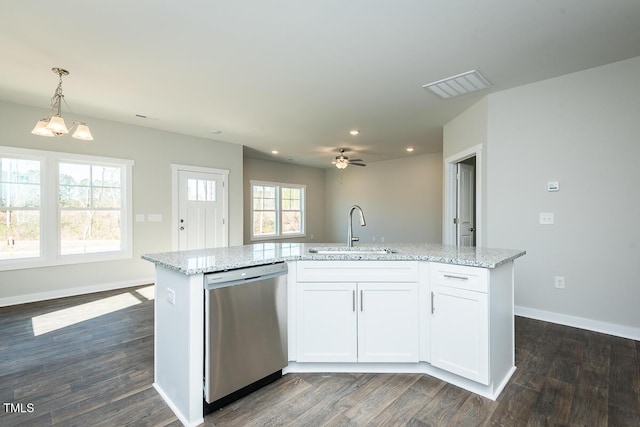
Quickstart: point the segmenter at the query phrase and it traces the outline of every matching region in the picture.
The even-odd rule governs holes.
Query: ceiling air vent
[[[437,95],[445,99],[465,94],[469,92],[485,89],[491,87],[491,85],[480,73],[475,70],[473,70],[458,75],[423,85],[422,87],[430,90]]]

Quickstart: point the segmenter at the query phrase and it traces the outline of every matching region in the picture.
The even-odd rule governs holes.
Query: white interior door
[[[474,237],[474,210],[475,206],[474,201],[475,170],[474,166],[467,164],[457,163],[457,191],[456,233],[458,246],[475,246]]]
[[[178,208],[177,223],[178,250],[186,250],[219,247],[227,245],[226,230],[227,225],[225,215],[226,194],[223,190],[225,178],[223,174],[189,170],[178,170],[177,178]]]
[[[477,226],[483,224],[483,198],[484,200],[483,191],[484,186],[483,181],[483,144],[478,144],[454,154],[444,159],[444,190],[443,223],[442,227],[443,231],[443,244],[450,245],[458,245],[457,231],[458,203],[458,164],[462,162],[469,164],[468,159],[474,159],[474,214],[473,218],[474,224],[474,246],[481,246],[486,245],[486,239],[481,226]]]

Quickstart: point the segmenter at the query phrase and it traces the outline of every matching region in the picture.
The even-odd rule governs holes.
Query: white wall
[[[487,97],[485,97],[452,120],[443,127],[443,158],[447,158],[476,145],[486,143],[487,139],[488,102]]]
[[[367,223],[366,227],[360,227],[357,212],[353,221],[354,236],[359,236],[362,242],[379,242],[382,237],[388,242],[431,242],[440,243],[442,239],[442,153],[412,156],[401,159],[370,163],[365,167],[351,166],[341,171],[335,168],[326,169],[326,241],[346,243],[348,210],[352,205],[357,204],[363,209]]]
[[[324,209],[325,199],[325,174],[324,169],[302,166],[280,162],[249,158],[244,158],[244,244],[256,243],[251,241],[251,194],[250,181],[253,180],[293,184],[306,185],[306,237],[300,237],[289,239],[279,239],[276,241],[286,241],[307,242],[314,241],[323,242],[325,237],[325,213]]]
[[[230,207],[229,236],[230,244],[242,244],[243,221],[242,198],[242,146],[224,143],[92,118],[84,118],[90,126],[95,140],[90,142],[79,141],[68,136],[57,138],[46,138],[29,134],[36,120],[47,115],[47,110],[0,102],[0,145],[131,159],[135,161],[133,169],[133,201],[134,213],[158,213],[163,215],[163,223],[133,223],[133,259],[125,260],[0,272],[0,305],[62,295],[74,294],[79,290],[91,291],[135,284],[153,279],[153,265],[140,259],[141,253],[171,251],[171,163],[230,169],[229,183]]]
[[[640,218],[640,202],[637,173],[640,162],[640,57],[489,95],[488,99],[487,154],[487,246],[526,249],[528,255],[516,261],[515,303],[521,313],[532,316],[630,337],[640,338],[640,229],[633,221]],[[554,212],[556,225],[538,225],[539,212]],[[560,291],[554,287],[554,276],[565,276],[566,288]],[[546,192],[547,181],[560,181],[560,192]]]

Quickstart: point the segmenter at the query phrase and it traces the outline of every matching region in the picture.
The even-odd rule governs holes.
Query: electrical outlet
[[[167,288],[167,300],[171,305],[175,305],[175,291],[169,288]]]
[[[554,224],[554,213],[546,212],[541,212],[539,215],[539,223],[542,224],[546,225],[550,225]]]
[[[555,288],[560,289],[565,289],[565,277],[561,276],[555,276]]]

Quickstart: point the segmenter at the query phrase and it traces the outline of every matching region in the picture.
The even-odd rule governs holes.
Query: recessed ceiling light
[[[406,150],[408,152],[413,152],[414,150],[414,148],[412,147],[407,147]]]
[[[211,129],[211,133],[217,135],[222,133],[222,131],[217,129],[213,129],[212,131]]]
[[[351,130],[350,133],[350,134],[354,136],[359,134],[360,132],[359,130],[353,129],[355,130]]]
[[[279,151],[277,150],[272,150],[271,153],[274,154],[274,155],[279,153]]]
[[[431,91],[442,98],[449,98],[465,94],[471,92],[489,88],[491,85],[477,70],[472,70],[467,72],[440,80],[423,85],[422,87]]]

